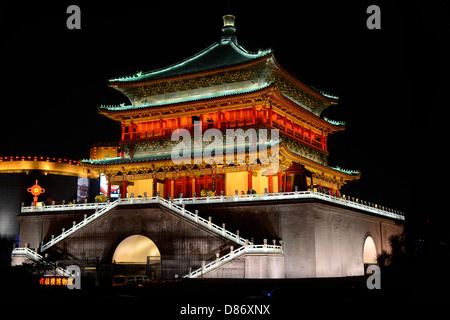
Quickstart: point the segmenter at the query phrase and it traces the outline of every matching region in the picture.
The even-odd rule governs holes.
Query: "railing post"
[[[199,219],[198,221],[198,211],[196,208],[195,213],[195,220],[198,224]]]
[[[221,201],[222,203],[224,200],[224,192],[225,191],[221,190],[221,195],[220,193]]]
[[[208,218],[208,226],[211,231],[212,228],[212,218],[210,215]]]
[[[238,197],[238,190],[235,190],[234,201],[237,201]]]
[[[222,235],[225,236],[225,233],[226,229],[225,228],[226,224],[224,223],[222,223]]]
[[[182,214],[184,217],[185,213],[185,203],[182,203]]]

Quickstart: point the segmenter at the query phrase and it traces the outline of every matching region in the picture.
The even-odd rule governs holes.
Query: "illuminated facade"
[[[276,61],[271,50],[261,50],[256,53],[247,52],[236,40],[233,16],[225,16],[222,39],[195,56],[163,69],[109,80],[109,85],[123,93],[130,101],[130,105],[100,106],[99,112],[122,125],[122,137],[117,145],[96,145],[91,148],[90,159],[81,161],[81,166],[88,174],[105,177],[108,183],[102,190],[111,199],[113,188],[120,187],[120,198],[114,201],[55,206],[23,207],[18,218],[21,224],[20,245],[13,252],[13,265],[24,261],[50,259],[60,266],[73,265],[83,266],[86,274],[110,283],[113,274],[146,274],[151,278],[205,277],[216,278],[282,278],[337,277],[363,275],[367,265],[375,263],[374,257],[384,251],[390,252],[389,237],[403,232],[404,214],[369,202],[341,197],[340,189],[347,182],[359,178],[359,172],[329,167],[327,142],[330,135],[345,128],[344,124],[320,117],[321,112],[339,101],[336,97],[305,85],[286,72]],[[184,157],[178,158],[181,149]]]
[[[2,156],[0,159],[0,235],[15,236],[19,234],[19,222],[16,217],[20,212],[20,207],[21,203],[28,205],[32,204],[33,196],[26,191],[30,187],[38,180],[40,185],[46,189],[46,193],[39,195],[38,206],[44,203],[51,204],[52,201],[69,203],[74,201],[81,202],[94,200],[92,194],[98,193],[97,180],[97,175],[89,172],[81,166],[79,161],[75,160],[60,158],[31,156]]]
[[[124,94],[131,103],[115,106],[103,105],[98,108],[100,113],[121,124],[122,129],[121,140],[116,154],[108,154],[107,158],[95,155],[82,162],[83,166],[95,172],[104,174],[109,182],[106,193],[110,196],[112,185],[120,185],[121,197],[144,194],[177,197],[182,193],[184,197],[191,197],[207,190],[212,194],[234,195],[237,189],[239,194],[251,191],[257,193],[316,189],[339,197],[339,190],[346,182],[359,178],[359,172],[329,167],[327,161],[328,154],[327,143],[329,135],[346,128],[344,124],[320,117],[321,112],[331,105],[338,103],[338,98],[304,84],[285,71],[276,61],[271,50],[260,50],[256,53],[249,52],[238,43],[235,35],[234,16],[224,16],[223,34],[220,41],[192,57],[166,68],[150,72],[139,72],[134,75],[109,80],[109,85]],[[202,133],[214,128],[223,133],[225,140],[230,129],[255,130],[258,134],[257,139],[258,147],[265,142],[259,134],[260,129],[279,129],[279,138],[276,142],[269,134],[266,146],[269,154],[275,143],[279,154],[277,170],[268,170],[268,165],[263,163],[259,153],[257,163],[249,161],[251,154],[247,140],[245,160],[225,161],[227,150],[223,149],[223,160],[210,163],[189,158],[181,163],[174,163],[170,156],[179,139],[171,141],[172,133],[184,129],[191,134],[193,146],[195,132]],[[201,149],[208,148],[208,142],[203,139]]]

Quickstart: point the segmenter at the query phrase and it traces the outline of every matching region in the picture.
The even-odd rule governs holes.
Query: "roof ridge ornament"
[[[223,34],[221,40],[222,42],[231,41],[235,43],[237,42],[237,39],[235,35],[236,28],[234,24],[236,17],[233,15],[228,14],[230,15],[224,15],[223,18],[223,22],[224,24],[222,30]]]

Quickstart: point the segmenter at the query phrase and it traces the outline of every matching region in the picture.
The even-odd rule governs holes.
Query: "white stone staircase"
[[[24,256],[31,260],[38,262],[43,262],[49,265],[50,269],[55,270],[56,273],[61,276],[70,276],[70,273],[66,270],[60,267],[55,267],[54,263],[47,260],[41,255],[36,252],[38,251],[35,251],[29,248],[14,248],[12,252],[12,256],[14,257]]]
[[[192,272],[191,272],[183,278],[199,278],[203,277],[209,273],[214,271],[222,267],[226,264],[233,261],[233,260],[237,259],[245,254],[282,254],[283,250],[282,246],[274,245],[269,245],[265,244],[261,245],[251,245],[247,244],[235,250],[233,250],[228,254],[211,262]]]
[[[41,245],[40,251],[43,252],[59,242],[73,234],[109,212],[116,207],[120,205],[151,204],[158,204],[170,210],[171,212],[183,217],[194,223],[215,233],[241,246],[245,244],[246,240],[238,235],[227,230],[223,224],[222,227],[215,224],[209,219],[207,220],[199,216],[197,212],[193,213],[185,209],[185,203],[180,206],[173,203],[173,201],[156,196],[157,197],[133,198],[127,198],[119,199],[96,208],[96,212],[88,217],[86,214],[84,219],[78,223],[74,224],[70,229],[64,231],[56,237],[52,236],[51,240],[46,243]],[[75,210],[81,210],[81,205]],[[86,209],[90,209],[93,207],[86,207]]]

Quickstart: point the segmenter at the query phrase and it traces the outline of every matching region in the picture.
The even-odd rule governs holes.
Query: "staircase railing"
[[[207,274],[223,266],[227,263],[245,254],[282,254],[283,252],[282,246],[274,245],[270,245],[265,244],[261,245],[246,245],[242,246],[237,249],[232,251],[226,255],[213,261],[190,273],[183,278],[195,278],[202,277]]]
[[[259,194],[231,195],[204,196],[189,198],[176,197],[172,199],[173,203],[179,205],[183,203],[188,204],[231,202],[266,201],[273,201],[293,199],[309,199],[314,198],[348,207],[355,208],[367,212],[399,220],[405,220],[404,213],[397,210],[392,209],[369,202],[348,197],[338,197],[325,193],[313,191],[292,191],[290,192],[268,193]],[[51,205],[34,207],[32,206],[26,207],[22,207],[21,213],[34,213],[54,211],[98,209],[109,205],[106,203],[87,203],[83,204]],[[121,203],[133,204],[134,203],[155,203],[156,197],[145,197],[127,198],[120,199]]]
[[[41,245],[40,251],[42,252],[46,250],[89,224],[110,211],[119,205],[147,204],[154,203],[159,204],[180,216],[184,217],[200,226],[204,227],[221,236],[240,245],[244,245],[246,240],[238,235],[227,230],[223,224],[222,227],[215,224],[209,219],[207,220],[199,216],[198,213],[193,213],[185,209],[184,203],[180,206],[173,203],[173,201],[162,198],[157,196],[158,197],[134,198],[122,198],[106,204],[89,217],[85,215],[85,218],[80,222],[74,225],[69,229],[64,231],[56,237],[52,236],[51,240],[46,243]]]
[[[73,225],[70,229],[63,231],[61,234],[54,238],[53,235],[51,240],[45,244],[41,245],[40,251],[42,252],[71,235],[106,213],[117,206],[121,201],[115,201],[108,203],[99,210],[96,210],[96,212],[88,217],[86,216],[82,221],[78,223]]]
[[[24,255],[33,260],[37,262],[43,262],[50,266],[49,270],[50,269],[55,270],[56,273],[61,276],[70,276],[70,273],[66,270],[60,267],[56,267],[54,263],[47,260],[41,255],[35,251],[25,247],[26,248],[14,248],[12,252],[12,255]]]

